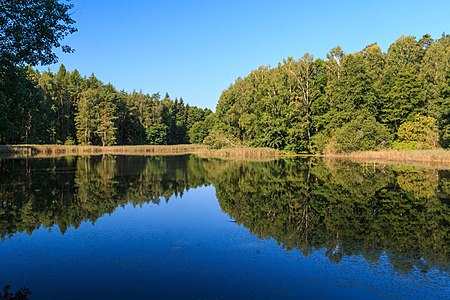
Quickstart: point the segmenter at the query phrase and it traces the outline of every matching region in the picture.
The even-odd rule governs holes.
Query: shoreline
[[[323,157],[326,157],[342,159],[348,159],[356,161],[371,163],[417,163],[440,164],[446,164],[450,165],[450,151],[442,149],[435,149],[433,150],[389,150],[356,152],[345,154],[324,155]]]
[[[4,158],[39,157],[56,157],[70,155],[98,155],[105,154],[128,155],[171,155],[194,154],[206,157],[239,158],[264,159],[272,159],[280,157],[315,157],[350,160],[365,163],[388,164],[402,163],[441,164],[450,165],[450,151],[442,149],[426,150],[395,150],[367,151],[337,154],[295,154],[283,153],[277,150],[268,148],[243,148],[209,149],[206,145],[190,144],[166,145],[147,145],[103,146],[57,145],[39,145],[31,144],[29,145],[0,145],[0,157]]]
[[[279,157],[279,151],[268,148],[247,148],[209,149],[206,145],[190,144],[166,145],[137,145],[115,146],[101,146],[59,145],[39,145],[0,145],[0,158],[36,158],[57,157],[75,155],[100,155],[104,154],[121,155],[175,155],[194,154],[205,157],[257,159],[272,159]]]
[[[86,155],[109,154],[160,154],[182,154],[205,149],[207,146],[187,144],[177,145],[145,145],[109,146],[101,147],[103,146],[57,145],[41,145],[32,144],[28,145],[0,145],[0,155],[8,157],[48,157],[62,155]]]

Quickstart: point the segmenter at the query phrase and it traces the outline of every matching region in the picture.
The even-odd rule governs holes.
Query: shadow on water
[[[295,158],[266,162],[225,161],[211,158],[200,158],[193,155],[165,157],[106,156],[69,157],[50,159],[0,159],[0,238],[6,239],[20,232],[31,233],[42,226],[50,229],[57,226],[63,235],[69,227],[78,228],[82,222],[87,221],[94,223],[104,215],[113,213],[115,209],[130,203],[135,206],[169,200],[172,195],[181,195],[188,189],[214,184],[220,207],[236,223],[244,226],[261,239],[273,239],[287,251],[298,249],[306,256],[312,253],[313,249],[323,249],[329,259],[337,264],[346,256],[362,255],[367,261],[378,261],[385,254],[394,268],[401,273],[409,273],[414,267],[423,272],[435,269],[449,272],[450,246],[450,170],[421,169],[414,167],[369,167],[346,161]]]
[[[30,295],[33,293],[29,290],[30,289],[24,287],[19,289],[17,292],[10,292],[11,287],[10,285],[6,285],[0,293],[0,300],[28,300]]]

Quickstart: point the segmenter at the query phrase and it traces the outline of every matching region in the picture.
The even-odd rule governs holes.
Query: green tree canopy
[[[60,44],[61,40],[68,35],[78,30],[72,25],[76,22],[71,18],[69,11],[74,5],[67,3],[63,3],[57,0],[0,0],[0,51],[2,63],[7,62],[14,65],[26,64],[36,65],[40,64],[45,65],[57,62],[57,57],[52,48],[61,48],[63,52],[71,52],[74,50],[70,46]]]
[[[275,67],[263,66],[253,71],[247,77],[237,79],[229,88],[223,91],[216,108],[216,121],[205,140],[216,147],[220,145],[228,147],[230,143],[220,143],[216,141],[237,141],[240,145],[270,147],[297,153],[310,152],[321,152],[332,149],[339,151],[353,151],[374,149],[387,146],[393,138],[400,139],[397,135],[400,125],[411,120],[418,114],[435,119],[441,146],[450,147],[450,37],[444,34],[439,40],[433,40],[428,34],[418,38],[411,36],[402,36],[391,45],[386,53],[375,43],[368,45],[361,51],[347,54],[338,46],[330,50],[326,60],[314,58],[307,53],[298,60],[289,57]]]
[[[406,143],[403,148],[422,149],[428,149],[435,148],[438,144],[439,138],[439,134],[438,127],[436,123],[436,119],[432,117],[423,116],[419,114],[415,116],[414,121],[407,121],[400,125],[397,135],[400,142],[398,146],[402,147],[401,143]]]

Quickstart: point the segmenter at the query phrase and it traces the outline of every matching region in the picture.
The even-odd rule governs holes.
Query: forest
[[[239,78],[222,93],[215,112],[214,123],[205,142],[215,148],[234,146],[267,147],[298,153],[334,153],[387,148],[402,149],[427,149],[439,147],[448,148],[450,144],[450,36],[445,34],[435,41],[429,34],[418,39],[412,36],[402,36],[390,45],[386,53],[375,43],[367,46],[360,52],[346,54],[340,46],[331,49],[324,60],[307,53],[297,60],[289,56],[275,67],[262,66],[244,78]]]
[[[70,72],[62,64],[56,74],[49,71],[41,73],[29,66],[3,67],[0,76],[0,143],[5,144],[36,143],[43,144],[118,145],[204,143],[213,148],[238,147],[267,147],[295,153],[333,153],[383,149],[428,149],[450,147],[450,36],[444,34],[435,41],[428,34],[418,39],[412,36],[402,36],[389,47],[385,54],[377,44],[371,44],[359,52],[347,54],[338,46],[330,50],[326,59],[316,58],[307,53],[298,60],[289,57],[275,67],[262,66],[244,78],[240,78],[221,94],[215,113],[210,110],[187,105],[182,98],[172,100],[167,93],[163,98],[157,93],[151,95],[134,91],[130,93],[119,91],[110,84],[105,84],[94,76],[82,77],[77,70]]]
[[[172,100],[167,93],[162,99],[158,92],[151,95],[134,91],[130,93],[119,91],[111,84],[104,84],[92,74],[90,77],[81,76],[77,70],[69,71],[62,64],[55,74],[48,70],[42,74],[30,66],[44,66],[56,63],[58,59],[55,50],[59,48],[62,52],[73,53],[74,48],[60,43],[65,37],[76,32],[75,21],[72,17],[74,5],[67,1],[50,0],[46,1],[34,0],[25,1],[13,0],[0,0],[0,144],[18,144],[27,143],[44,144],[119,145],[199,143],[207,133],[196,123],[204,120],[212,112],[208,109],[202,109],[185,104],[182,98]]]
[[[106,145],[204,143],[213,148],[238,147],[267,147],[295,153],[334,153],[383,149],[419,149],[446,148],[450,147],[450,35],[444,34],[436,40],[427,34],[419,38],[412,36],[401,36],[389,46],[385,53],[376,42],[358,52],[346,54],[340,45],[335,47],[323,58],[315,58],[308,52],[298,59],[289,56],[275,67],[261,66],[243,78],[239,78],[222,92],[214,114],[209,110],[186,105],[182,99],[172,99],[167,95],[119,91],[112,85],[103,83],[93,75],[82,77],[77,70],[69,71],[62,65],[56,73],[49,71],[41,73],[29,66],[48,65],[58,61],[54,49],[61,48],[62,52],[74,52],[71,47],[60,43],[63,38],[77,31],[70,12],[74,5],[53,0],[7,1],[1,0],[0,19],[0,144],[43,143],[57,144]],[[47,19],[40,18],[45,13]]]
[[[100,145],[104,146],[115,145],[129,145],[150,144],[155,145],[197,143],[203,139],[205,135],[196,123],[203,121],[212,111],[208,109],[203,109],[185,104],[182,98],[172,100],[167,93],[162,99],[159,92],[151,95],[135,91],[129,93],[117,90],[112,84],[105,84],[93,75],[83,78],[77,70],[70,72],[62,64],[57,72],[53,73],[49,70],[42,73],[30,67],[4,68],[5,72],[0,74],[0,143],[5,144],[18,144],[22,143],[33,144]]]

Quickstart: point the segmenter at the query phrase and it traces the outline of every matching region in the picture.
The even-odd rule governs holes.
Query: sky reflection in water
[[[76,158],[72,160],[2,161],[0,188],[3,202],[0,227],[4,240],[0,242],[0,284],[12,284],[13,290],[25,286],[32,290],[32,299],[129,298],[138,299],[159,298],[325,298],[445,298],[450,292],[448,268],[448,227],[438,242],[444,250],[429,257],[440,257],[441,261],[420,263],[420,259],[402,251],[402,245],[389,249],[373,249],[375,259],[369,259],[367,242],[361,243],[351,220],[342,223],[330,221],[318,206],[326,205],[342,218],[349,218],[332,204],[336,199],[322,200],[327,183],[320,181],[333,175],[332,168],[342,168],[307,161],[255,163],[231,162],[183,156],[166,158]],[[306,193],[294,184],[305,183],[305,177],[312,181],[305,188],[308,192],[310,218],[320,218],[317,222],[308,223],[313,229],[305,234],[310,250],[300,241],[306,230],[288,226],[302,224],[307,205],[303,201]],[[448,216],[448,202],[442,201],[433,207],[434,214]],[[350,192],[370,198],[373,191],[368,188]],[[437,187],[442,188],[446,173],[437,171]],[[280,209],[275,203],[267,209],[267,198],[278,202],[287,201]],[[376,189],[378,199],[381,190],[390,188],[389,180]],[[369,174],[358,183],[361,187],[377,174]],[[394,171],[395,184],[405,171]],[[337,232],[341,232],[341,243],[332,243]],[[338,228],[347,226],[356,232],[352,235]],[[441,195],[436,194],[427,201],[439,201]],[[323,232],[322,223],[335,227]],[[292,221],[280,225],[287,215]],[[416,222],[417,216],[403,216]],[[26,227],[32,235],[22,232]],[[257,205],[250,211],[246,206]],[[431,223],[420,224],[429,228]],[[33,216],[30,221],[24,215]],[[95,187],[86,187],[87,182]],[[258,181],[263,187],[255,186]]]

